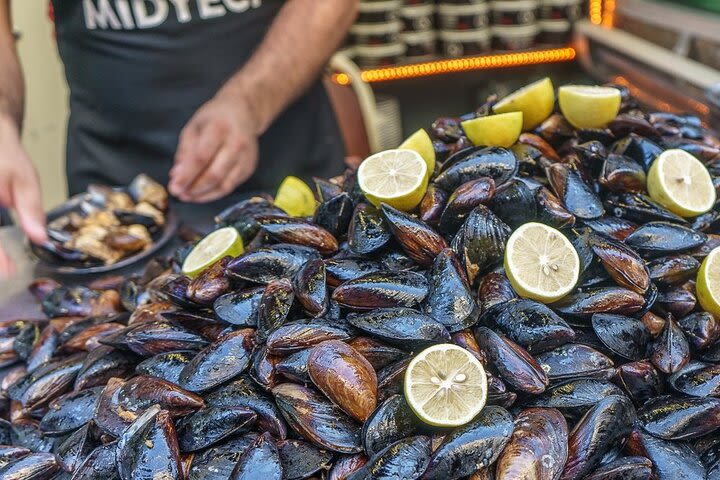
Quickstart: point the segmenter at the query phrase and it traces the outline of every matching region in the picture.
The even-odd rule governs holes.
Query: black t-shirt
[[[67,144],[67,174],[71,194],[83,191],[90,182],[114,185],[125,185],[138,173],[145,172],[166,184],[181,129],[201,105],[212,97],[225,81],[243,65],[258,45],[283,4],[282,0],[52,0],[59,48],[70,90],[70,113]],[[333,113],[324,89],[319,80],[280,116],[260,139],[259,167],[255,175],[238,190],[274,190],[281,179],[287,174],[330,176],[342,169],[343,148]],[[291,76],[293,72],[278,72],[278,75]]]

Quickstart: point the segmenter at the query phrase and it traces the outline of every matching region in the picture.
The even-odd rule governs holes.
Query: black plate
[[[165,218],[165,226],[160,230],[152,235],[153,243],[150,248],[124,258],[117,262],[109,265],[99,265],[84,267],[72,266],[59,262],[50,262],[36,254],[34,250],[35,246],[30,245],[30,250],[42,268],[50,273],[65,274],[93,274],[110,272],[130,266],[150,257],[169,242],[176,232],[179,221],[172,209],[168,207],[164,214]],[[81,203],[90,196],[86,193],[82,193],[72,197],[65,203],[47,213],[47,219],[48,223],[71,212],[79,209]]]

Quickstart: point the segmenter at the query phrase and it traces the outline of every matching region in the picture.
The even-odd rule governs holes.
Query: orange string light
[[[603,15],[603,0],[589,0],[589,8],[588,10],[591,23],[598,25],[602,25]]]
[[[367,83],[371,83],[459,72],[495,68],[503,68],[546,63],[564,62],[573,60],[576,55],[574,48],[570,47],[563,48],[481,56],[467,57],[458,59],[444,60],[384,68],[364,70],[361,74],[361,79]],[[350,84],[351,80],[347,74],[339,73],[332,76],[334,82],[342,85]]]
[[[614,20],[616,5],[616,0],[606,0],[602,3],[604,4],[603,8],[602,19],[601,23],[603,27],[608,28],[613,28],[614,24]]]

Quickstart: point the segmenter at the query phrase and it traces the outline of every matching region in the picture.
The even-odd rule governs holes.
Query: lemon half
[[[183,263],[182,268],[182,273],[189,277],[194,278],[204,270],[226,256],[236,257],[242,254],[244,250],[242,239],[236,229],[232,227],[225,227],[214,231],[202,239],[190,252]]]
[[[487,378],[483,366],[476,357],[466,350],[454,344],[438,344],[430,347],[417,354],[408,367],[405,374],[404,391],[407,402],[416,415],[424,422],[434,426],[451,427],[463,425],[471,421],[485,406],[487,395]]]
[[[507,276],[511,284],[519,295],[545,303],[557,301],[572,291],[578,280],[580,272],[579,256],[570,241],[558,230],[540,223],[531,222],[523,225],[514,231],[507,243],[504,261]]]
[[[493,107],[494,113],[506,113],[519,111],[523,113],[523,130],[530,130],[541,124],[553,111],[555,99],[554,89],[550,78],[547,77],[530,84],[514,92],[496,103]]]
[[[427,188],[428,180],[428,171],[426,163],[417,151],[406,149],[394,149],[377,153],[364,160],[358,168],[357,176],[358,184],[368,200],[375,206],[385,203],[397,209],[404,211],[409,211],[415,208],[421,201]]]
[[[710,175],[706,167],[696,158],[688,152],[678,149],[672,149],[664,152],[655,159],[648,173],[647,188],[651,198],[675,214],[685,217],[692,217],[700,215],[710,210],[716,202],[716,192]]]

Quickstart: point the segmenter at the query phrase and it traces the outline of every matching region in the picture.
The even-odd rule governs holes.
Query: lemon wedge
[[[522,131],[523,125],[523,112],[511,112],[506,113],[480,117],[465,121],[460,124],[468,138],[474,145],[491,146],[496,146],[508,148],[516,142]]]
[[[415,151],[424,159],[427,165],[428,175],[432,175],[435,169],[436,160],[435,149],[434,151],[432,140],[426,130],[421,128],[406,139],[398,148],[401,149],[407,149]]]
[[[276,194],[274,202],[275,206],[279,207],[289,215],[295,217],[305,217],[313,215],[315,210],[315,198],[312,189],[302,180],[293,176],[287,176],[281,183]]]
[[[538,126],[547,118],[551,115],[554,107],[555,98],[554,89],[550,78],[546,77],[523,87],[497,102],[492,108],[495,113],[523,112],[523,130],[530,130]]]
[[[603,128],[617,116],[621,102],[620,90],[611,87],[576,85],[567,85],[559,88],[558,93],[558,102],[561,111],[570,124],[579,129],[586,129]]]

